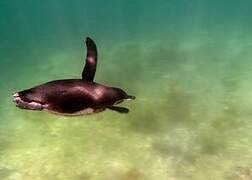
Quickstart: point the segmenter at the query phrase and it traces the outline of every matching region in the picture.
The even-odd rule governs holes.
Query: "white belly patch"
[[[105,110],[105,108],[95,109],[91,108],[87,108],[80,111],[78,111],[74,113],[62,113],[54,111],[48,109],[44,109],[44,110],[54,114],[66,116],[76,116],[87,115],[100,112]]]

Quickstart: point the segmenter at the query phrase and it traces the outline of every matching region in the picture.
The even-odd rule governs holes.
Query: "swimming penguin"
[[[68,79],[56,80],[45,83],[19,92],[13,93],[13,100],[16,104],[16,106],[22,109],[35,110],[42,110],[61,115],[66,115],[71,116],[89,114],[103,111],[107,109],[113,110],[122,113],[128,113],[129,109],[122,107],[116,106],[117,104],[122,102],[125,100],[131,100],[136,98],[127,94],[126,92],[119,88],[106,86],[93,81],[95,75],[97,63],[97,48],[94,42],[91,38],[87,37],[86,40],[86,46],[87,50],[86,61],[82,74],[82,79]]]

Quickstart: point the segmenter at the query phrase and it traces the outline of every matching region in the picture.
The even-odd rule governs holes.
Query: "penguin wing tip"
[[[88,35],[86,38],[86,42],[93,42],[92,37],[91,39]]]

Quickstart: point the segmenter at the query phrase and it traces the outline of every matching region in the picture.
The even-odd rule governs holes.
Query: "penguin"
[[[87,37],[85,42],[87,50],[85,66],[82,72],[82,79],[65,79],[55,80],[38,85],[28,89],[13,93],[13,100],[17,107],[22,109],[33,110],[45,111],[56,114],[60,115],[69,116],[74,116],[91,114],[103,111],[109,109],[121,113],[128,113],[130,109],[122,107],[116,105],[126,100],[131,100],[135,99],[135,96],[129,95],[123,90],[121,88],[108,86],[94,82],[94,79],[96,71],[98,57],[97,48],[95,42],[91,38]]]

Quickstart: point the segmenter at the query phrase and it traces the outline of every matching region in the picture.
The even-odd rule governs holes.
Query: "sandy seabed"
[[[223,40],[201,37],[162,42],[149,40],[128,41],[107,47],[103,44],[100,48],[99,63],[96,78],[96,82],[122,87],[138,99],[123,104],[131,109],[129,114],[119,114],[108,110],[91,116],[75,117],[63,117],[41,112],[26,111],[17,109],[11,101],[11,91],[26,88],[48,80],[60,78],[78,78],[81,71],[83,57],[76,56],[76,52],[67,52],[59,51],[44,57],[43,63],[37,56],[37,63],[26,61],[25,72],[20,73],[18,77],[10,76],[10,72],[5,71],[1,79],[3,83],[0,106],[0,179],[12,180],[21,179],[30,180],[49,179],[112,180],[138,180],[142,179],[151,180],[184,179],[189,180],[216,179],[247,180],[252,179],[252,125],[251,120],[252,90],[251,79],[252,75],[251,46],[248,41],[236,38]]]

